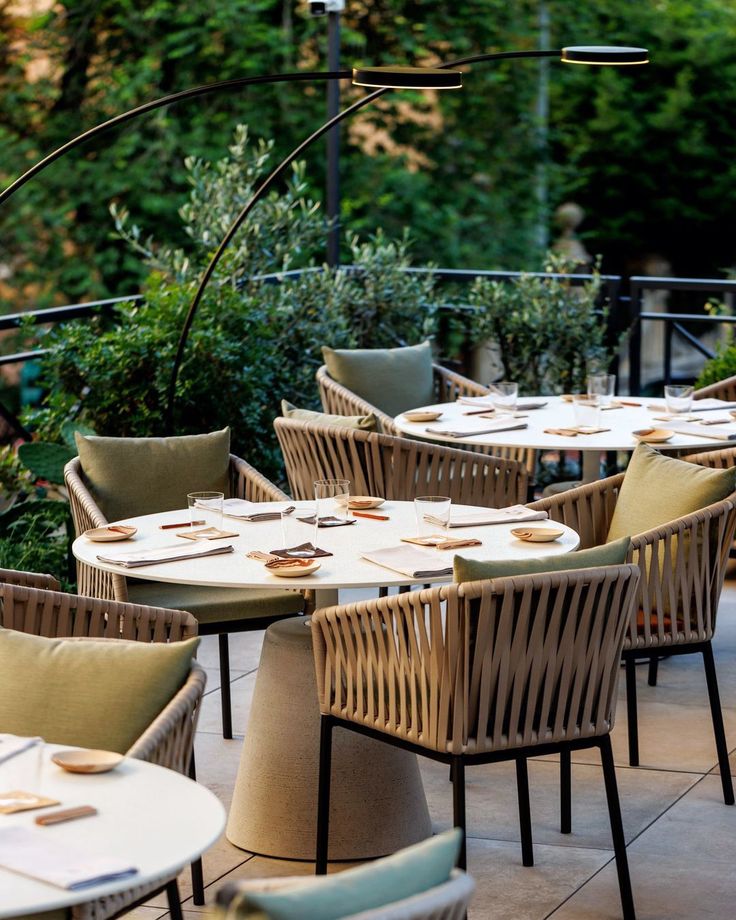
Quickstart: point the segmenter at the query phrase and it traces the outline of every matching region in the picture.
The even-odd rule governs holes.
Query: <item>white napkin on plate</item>
[[[696,412],[715,411],[721,409],[725,410],[733,408],[736,408],[736,403],[714,398],[706,398],[702,399],[694,399],[691,408],[690,412]],[[662,412],[667,411],[666,403],[655,402],[657,403],[648,403],[645,407],[651,411]]]
[[[535,511],[523,505],[516,505],[501,509],[489,509],[481,511],[463,512],[464,511],[451,512],[449,527],[453,528],[524,522],[547,519],[548,515],[546,511]],[[425,520],[430,523],[442,526],[444,522],[430,515],[425,515]]]
[[[25,737],[7,733],[0,733],[0,764],[42,741],[41,737]]]
[[[489,395],[484,396],[475,396],[477,397],[462,396],[458,397],[457,402],[464,405],[473,406],[480,408],[484,407],[495,408],[492,397]]]
[[[189,559],[234,552],[234,547],[230,545],[212,547],[205,544],[196,545],[189,547],[184,547],[180,544],[145,551],[141,550],[114,555],[97,555],[98,560],[105,563],[119,565],[126,568],[130,568]]]
[[[96,851],[50,837],[48,829],[38,829],[19,826],[0,828],[0,866],[23,875],[69,890],[76,890],[135,875],[139,870],[123,860],[100,855]]]
[[[704,426],[694,423],[686,423],[667,423],[662,425],[663,428],[682,434],[690,436],[694,435],[699,437],[724,441],[731,441],[736,440],[736,430],[721,428],[714,426]]]
[[[363,554],[363,558],[378,565],[412,578],[430,578],[451,575],[453,571],[451,560],[449,567],[447,557],[440,555],[437,550],[425,550],[415,546],[401,545],[402,546],[389,547]]]
[[[222,509],[224,516],[254,522],[281,518],[281,511],[293,504],[288,502],[262,502],[258,503],[236,498],[230,498],[223,501]]]

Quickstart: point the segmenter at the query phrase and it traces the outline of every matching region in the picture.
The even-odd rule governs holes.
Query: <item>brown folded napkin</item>
[[[332,556],[331,552],[313,546],[312,542],[308,542],[289,548],[279,549],[270,551],[271,555],[287,559],[298,558],[312,558]],[[296,552],[300,552],[299,556],[291,555]],[[302,555],[300,554],[308,551],[308,555]]]
[[[334,516],[321,516],[319,520],[318,527],[322,528],[344,526],[356,523],[354,519],[345,519]],[[298,519],[304,523],[311,524],[313,525],[315,521],[315,514],[308,517],[298,517]]]

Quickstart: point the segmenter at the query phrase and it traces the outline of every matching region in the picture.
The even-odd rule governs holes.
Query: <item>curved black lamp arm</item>
[[[211,259],[200,280],[197,290],[191,303],[181,331],[168,388],[165,418],[165,430],[168,435],[173,432],[173,411],[177,381],[189,333],[205,289],[211,278],[217,265],[232,239],[257,204],[268,191],[275,181],[293,161],[315,141],[335,125],[389,90],[385,88],[375,91],[352,105],[324,124],[294,149],[271,173],[262,183],[234,220]],[[508,58],[534,58],[559,57],[560,50],[536,50],[487,53],[458,59],[439,65],[439,69],[447,69],[468,64]]]
[[[192,98],[251,85],[324,80],[349,79],[353,73],[349,70],[326,72],[303,72],[239,78],[199,86],[153,100],[118,115],[78,135],[50,153],[20,176],[0,193],[0,206],[6,201],[27,182],[56,160],[85,142],[108,130],[156,109]]]

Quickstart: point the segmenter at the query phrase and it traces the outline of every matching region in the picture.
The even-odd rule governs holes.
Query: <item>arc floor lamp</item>
[[[332,128],[391,89],[458,89],[462,87],[462,73],[455,68],[477,63],[518,58],[556,58],[564,63],[600,66],[628,66],[648,63],[648,50],[636,47],[602,46],[570,46],[562,49],[497,52],[480,54],[457,59],[433,68],[392,66],[386,67],[357,67],[351,70],[290,73],[233,79],[196,87],[150,101],[112,118],[80,134],[50,153],[29,169],[0,193],[0,206],[35,176],[61,157],[100,134],[157,109],[196,97],[263,84],[329,81],[351,79],[353,84],[374,90],[325,122],[288,154],[260,185],[231,224],[201,277],[182,326],[168,387],[165,420],[166,433],[172,433],[177,381],[189,333],[205,290],[222,256],[240,227],[278,179],[295,159]]]

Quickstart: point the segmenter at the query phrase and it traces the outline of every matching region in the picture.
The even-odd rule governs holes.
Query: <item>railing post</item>
[[[629,395],[639,395],[641,388],[641,353],[642,333],[640,316],[641,312],[641,290],[636,282],[632,281],[630,288],[630,319],[629,326],[630,330],[629,345]]]

